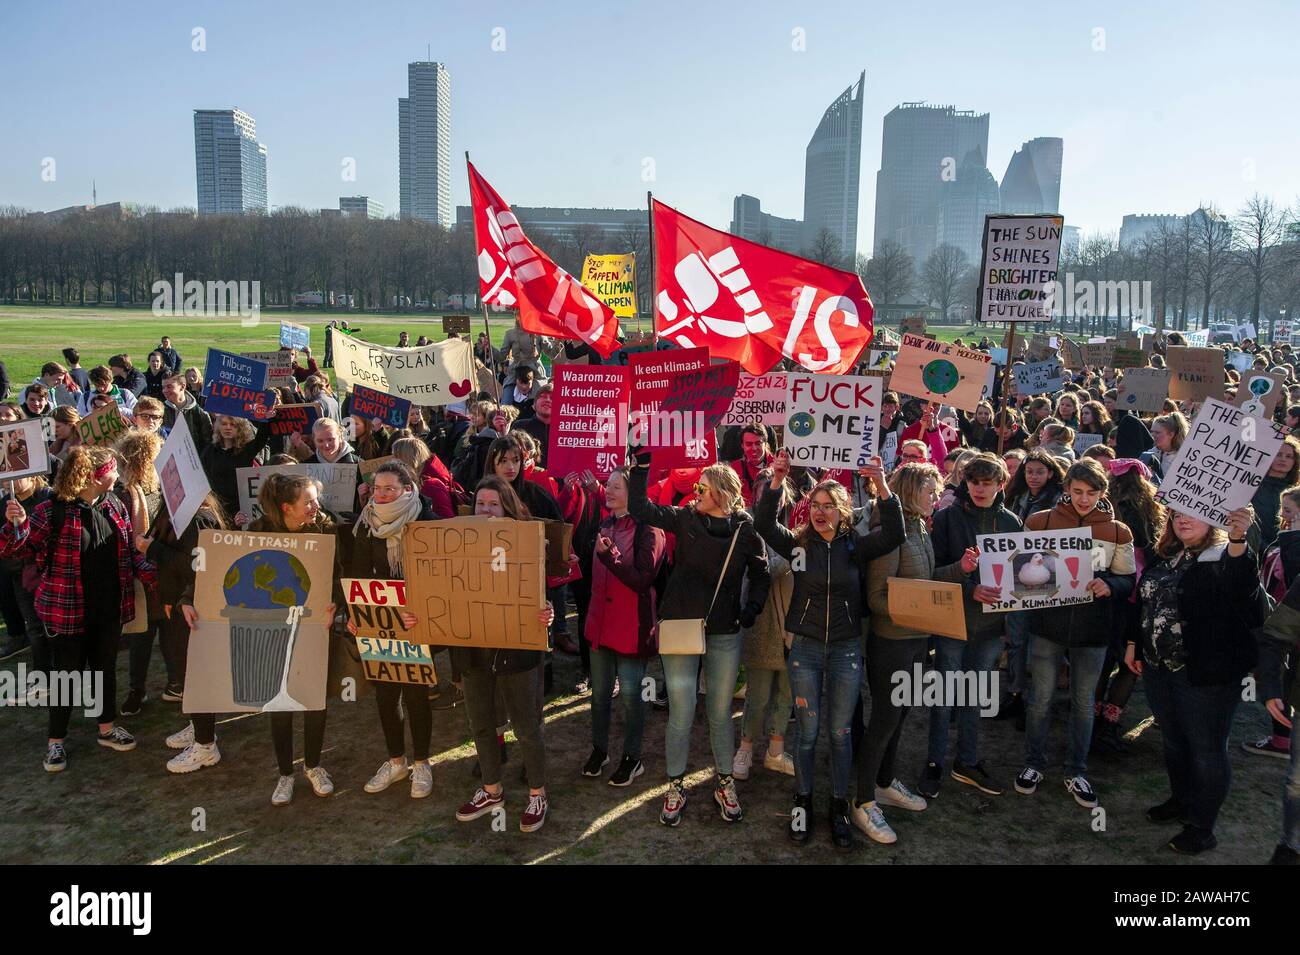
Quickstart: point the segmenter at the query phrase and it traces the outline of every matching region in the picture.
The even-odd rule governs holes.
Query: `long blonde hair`
[[[897,496],[906,515],[921,517],[925,515],[920,506],[925,490],[926,483],[931,479],[935,480],[936,489],[943,484],[942,474],[936,466],[930,463],[910,462],[898,468],[887,480],[892,492]],[[958,471],[954,467],[954,475]]]
[[[739,478],[734,470],[728,465],[719,463],[708,466],[702,470],[700,478],[702,482],[706,480],[718,498],[727,498],[723,508],[724,512],[733,513],[742,509],[743,505],[742,489]]]
[[[164,443],[158,433],[133,428],[117,442],[116,449],[122,462],[121,480],[124,485],[138,488],[147,493],[151,493],[159,489],[159,480],[154,463]]]

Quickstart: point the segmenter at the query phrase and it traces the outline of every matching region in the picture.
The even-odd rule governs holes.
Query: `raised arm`
[[[671,532],[676,531],[682,508],[665,505],[658,505],[649,501],[646,493],[649,467],[639,463],[630,471],[628,512],[638,521]]]

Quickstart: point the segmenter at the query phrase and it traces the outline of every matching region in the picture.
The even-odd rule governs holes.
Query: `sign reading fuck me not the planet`
[[[793,464],[804,466],[855,469],[865,466],[871,457],[879,453],[880,409],[882,396],[882,379],[873,377],[791,373],[787,376],[786,419],[784,434],[784,446]]]
[[[1015,532],[977,535],[980,584],[998,589],[1001,599],[996,603],[982,606],[985,614],[1068,606],[1092,602],[1094,595],[1087,589],[1094,576],[1092,557],[1094,542],[1091,528],[1074,528],[1062,530]]]

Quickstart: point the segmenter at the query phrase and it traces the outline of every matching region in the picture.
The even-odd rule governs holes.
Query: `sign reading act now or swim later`
[[[403,580],[343,578],[341,583],[365,675],[370,681],[434,685],[437,680],[431,651],[427,645],[412,643],[404,639],[409,629],[401,615],[406,606],[406,588]]]

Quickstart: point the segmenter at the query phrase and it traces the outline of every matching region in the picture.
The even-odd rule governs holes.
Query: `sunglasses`
[[[708,489],[707,485],[701,482],[698,482],[693,485],[693,491],[696,496],[703,496]]]

